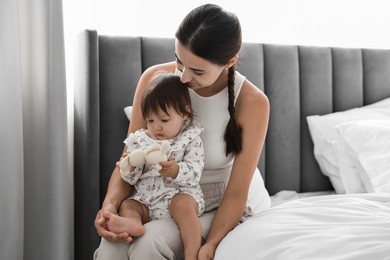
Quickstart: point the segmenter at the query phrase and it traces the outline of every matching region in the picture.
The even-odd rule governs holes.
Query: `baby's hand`
[[[179,171],[179,167],[177,163],[174,161],[167,161],[163,162],[159,162],[159,165],[163,168],[158,172],[162,175],[166,177],[169,177],[175,179],[177,176]]]

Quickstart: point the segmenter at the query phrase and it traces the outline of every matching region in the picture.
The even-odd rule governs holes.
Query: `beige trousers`
[[[147,260],[164,260],[168,259],[173,260],[182,260],[184,254],[182,241],[180,235],[178,227],[173,219],[169,218],[162,218],[164,219],[154,220],[144,225],[145,231],[144,235],[136,239],[130,244],[117,243],[109,242],[102,238],[99,248],[95,251],[94,258],[96,260]],[[205,239],[215,213],[215,210],[204,214],[200,218],[202,225],[202,237]]]
[[[154,220],[144,225],[145,230],[144,235],[136,239],[130,244],[110,242],[102,238],[99,247],[94,254],[94,260],[131,260],[135,259],[140,260],[161,260],[159,259],[179,260],[183,259],[184,252],[183,245],[178,227],[174,220],[171,218],[160,218],[162,219]],[[215,209],[219,204],[226,187],[226,183],[216,183],[212,184],[201,185],[205,198],[205,211],[209,211],[201,215],[200,219],[202,227],[202,238],[205,239],[208,233],[213,218],[215,214]]]
[[[161,218],[163,219],[154,220],[144,225],[145,231],[144,235],[136,239],[130,244],[109,242],[102,238],[98,249],[95,251],[93,260],[152,260],[182,260],[184,254],[183,245],[178,227],[173,219],[169,218]],[[202,189],[205,196],[205,212],[200,218],[202,229],[202,238],[205,240],[213,219],[226,187],[225,183],[202,184]],[[266,190],[262,179],[259,172],[251,186],[249,197],[249,204],[246,210],[246,213],[252,212],[255,213],[269,208],[270,200],[268,193]],[[256,198],[254,201],[251,197]],[[218,254],[215,258],[218,259]]]

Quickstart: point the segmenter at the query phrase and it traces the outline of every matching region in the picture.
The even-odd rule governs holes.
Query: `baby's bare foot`
[[[144,231],[144,229],[142,223],[138,219],[130,217],[124,217],[116,215],[110,212],[104,212],[103,216],[108,219],[107,224],[107,228],[112,232],[117,233],[117,234],[126,232],[127,233],[131,236],[136,237],[143,235]]]

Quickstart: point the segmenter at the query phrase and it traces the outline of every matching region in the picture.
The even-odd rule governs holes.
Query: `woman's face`
[[[187,84],[190,88],[195,90],[213,85],[217,80],[221,74],[226,68],[225,66],[221,66],[211,63],[208,61],[193,54],[190,50],[185,47],[176,39],[175,43],[176,61],[176,67],[181,73],[180,77],[182,82]]]

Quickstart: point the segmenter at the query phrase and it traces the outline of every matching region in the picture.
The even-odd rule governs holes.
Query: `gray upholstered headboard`
[[[305,117],[314,114],[323,114],[358,107],[375,102],[390,96],[390,50],[281,45],[254,43],[244,43],[237,68],[248,79],[264,91],[270,100],[271,108],[270,122],[266,142],[259,165],[267,187],[271,195],[278,191],[287,189],[301,192],[327,190],[332,189],[329,181],[320,171],[313,154],[313,147]],[[90,30],[81,33],[77,57],[75,95],[75,187],[76,259],[89,259],[99,240],[92,223],[106,192],[108,180],[123,148],[123,141],[127,133],[128,121],[123,111],[124,106],[131,105],[135,87],[142,72],[148,67],[154,64],[174,60],[174,39],[166,39],[146,37],[125,37],[99,36],[96,31]]]

